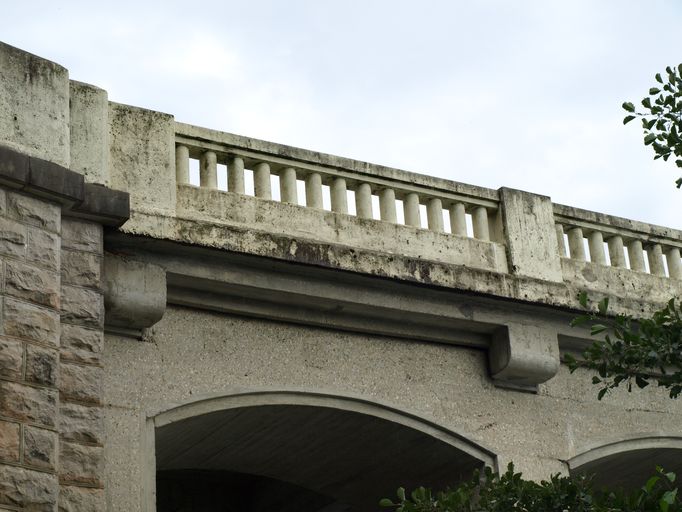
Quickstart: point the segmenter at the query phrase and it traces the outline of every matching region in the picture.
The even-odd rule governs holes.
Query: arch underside
[[[156,427],[157,510],[162,512],[259,511],[363,512],[377,510],[378,500],[383,497],[393,497],[398,486],[409,488],[424,485],[437,489],[448,487],[471,477],[472,471],[491,461],[461,449],[461,438],[452,443],[406,425],[360,412],[311,405],[267,404],[254,406],[230,408],[189,417]]]
[[[612,489],[619,488],[627,490],[641,487],[649,478],[655,474],[656,467],[660,466],[666,470],[682,475],[682,437],[660,437],[638,438],[621,441],[595,448],[573,458],[569,463],[572,474],[580,474],[593,475],[594,481],[597,486],[602,486]]]

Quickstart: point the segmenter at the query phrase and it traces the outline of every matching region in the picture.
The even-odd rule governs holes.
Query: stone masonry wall
[[[61,511],[103,510],[102,455],[103,433],[100,396],[101,369],[100,360],[103,332],[103,301],[99,286],[102,251],[102,227],[94,223],[62,218],[60,205],[13,191],[0,188],[0,296],[2,316],[0,340],[0,510]]]
[[[2,308],[2,334],[0,338],[0,507],[11,510],[54,511],[58,493],[58,408],[60,312],[60,252],[61,210],[58,205],[10,191],[0,190],[0,241]]]
[[[59,471],[60,488],[59,511],[70,512],[90,510],[104,510],[103,483],[103,447],[104,439],[101,404],[101,384],[102,378],[101,355],[103,340],[104,308],[101,288],[102,248],[102,226],[96,223],[65,218],[62,224],[61,279],[62,304],[61,315],[59,403],[59,432],[60,438]]]

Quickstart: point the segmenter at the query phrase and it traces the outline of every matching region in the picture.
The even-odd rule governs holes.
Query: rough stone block
[[[0,421],[0,460],[11,462],[18,462],[20,458],[20,425],[16,423],[4,421]]]
[[[0,218],[0,254],[23,258],[26,252],[27,233],[26,226],[5,218]]]
[[[62,361],[72,361],[91,364],[96,364],[100,362],[103,343],[103,335],[102,331],[68,324],[63,324],[61,330],[60,348]]]
[[[97,328],[103,326],[104,316],[104,304],[102,294],[97,291],[78,287],[68,286],[62,286],[62,305],[61,318],[63,322],[72,324],[83,325]]]
[[[60,370],[60,381],[59,386],[61,394],[64,398],[84,402],[98,404],[101,399],[102,368],[93,366],[87,366],[72,364],[62,363]]]
[[[52,431],[28,426],[24,427],[23,459],[25,464],[34,467],[53,471],[56,467],[57,434]]]
[[[101,486],[103,473],[103,449],[99,447],[87,446],[64,441],[60,442],[59,471],[60,482],[71,484],[78,484],[94,486]]]
[[[104,433],[103,414],[100,407],[87,406],[63,401],[60,405],[59,428],[61,438],[70,441],[99,444],[103,444],[104,440]]]
[[[89,512],[102,511],[106,508],[104,492],[102,489],[77,487],[73,486],[62,486],[60,490],[59,501],[59,512]]]
[[[26,350],[26,362],[25,381],[47,386],[55,386],[57,382],[59,363],[58,351],[30,344],[28,344]]]
[[[5,417],[52,427],[56,425],[57,411],[57,391],[46,388],[39,388],[12,382],[0,381],[0,415]]]
[[[61,255],[61,269],[62,283],[82,286],[87,287],[98,288],[100,284],[102,258],[98,255],[88,252],[64,250]]]
[[[54,308],[59,308],[60,302],[60,295],[59,278],[58,273],[13,261],[7,261],[6,265],[5,280],[5,292],[9,295]]]
[[[0,465],[0,504],[19,508],[28,512],[55,512],[57,504],[59,487],[56,475],[10,466]]]
[[[11,339],[4,337],[0,337],[0,376],[12,379],[20,379],[23,365],[23,343],[18,340]]]
[[[34,228],[28,227],[28,242],[26,252],[26,257],[27,261],[43,266],[52,270],[59,270],[60,264],[60,238],[56,234],[50,233],[38,228]]]
[[[68,218],[64,218],[62,224],[62,247],[66,249],[94,252],[100,254],[102,253],[103,242],[101,225],[91,222]]]
[[[29,339],[57,346],[59,342],[60,325],[59,316],[57,312],[13,299],[5,296],[3,309],[4,333],[7,335]]]
[[[16,220],[53,232],[59,232],[61,220],[61,208],[59,205],[40,199],[28,196],[15,192],[9,192],[7,200],[7,212],[10,217]]]

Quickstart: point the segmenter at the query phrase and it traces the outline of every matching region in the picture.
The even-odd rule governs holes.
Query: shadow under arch
[[[634,437],[622,438],[587,449],[567,462],[571,475],[593,474],[595,485],[611,488],[631,489],[640,487],[654,474],[656,466],[661,466],[667,471],[672,471],[682,475],[682,435],[648,435]]]
[[[156,464],[158,511],[182,511],[238,510],[242,512],[276,510],[283,512],[290,510],[318,512],[377,510],[378,498],[393,495],[398,486],[413,487],[420,485],[443,489],[469,477],[474,469],[487,465],[497,469],[495,454],[464,436],[394,407],[355,397],[296,390],[244,391],[202,399],[174,407],[153,416]]]

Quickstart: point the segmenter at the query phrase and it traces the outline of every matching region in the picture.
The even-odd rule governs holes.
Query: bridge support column
[[[120,226],[129,216],[129,195],[98,185],[107,183],[107,104],[105,91],[69,81],[67,69],[0,42],[0,194],[0,382],[0,509],[13,511],[104,510],[103,452],[104,434],[101,397],[104,306],[101,287],[102,225]]]

